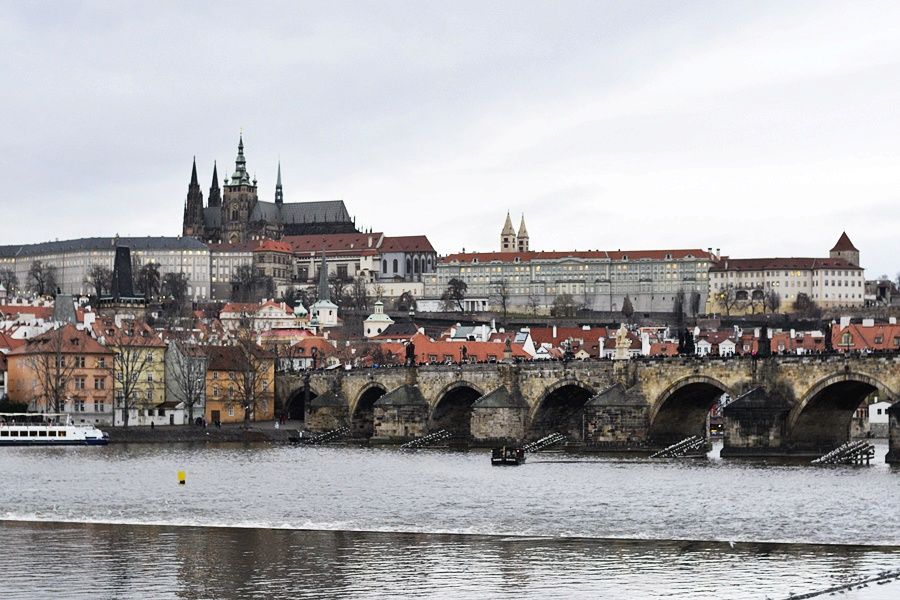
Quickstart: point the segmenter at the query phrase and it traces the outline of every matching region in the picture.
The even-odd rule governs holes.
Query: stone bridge
[[[880,399],[892,402],[900,398],[900,354],[832,355],[706,358],[687,357],[609,361],[443,365],[286,373],[278,375],[277,390],[282,407],[314,432],[350,425],[353,437],[379,442],[399,442],[426,434],[429,430],[446,429],[466,443],[478,445],[519,442],[556,431],[564,433],[572,443],[599,450],[651,449],[665,446],[690,435],[705,434],[708,412],[723,392],[735,400],[724,409],[725,444],[722,455],[820,454],[847,440],[852,413],[868,395],[876,391]],[[896,412],[891,417],[891,459],[900,447]]]

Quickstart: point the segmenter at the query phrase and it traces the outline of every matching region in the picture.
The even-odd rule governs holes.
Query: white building
[[[363,324],[364,334],[366,338],[371,338],[380,335],[386,330],[388,326],[395,322],[384,312],[384,305],[381,300],[377,300],[374,305],[374,312],[367,317]]]

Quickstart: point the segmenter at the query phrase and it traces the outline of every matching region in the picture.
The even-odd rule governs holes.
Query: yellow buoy
[[[183,470],[179,470],[178,473],[178,480],[179,484],[184,485],[186,482],[186,472]]]

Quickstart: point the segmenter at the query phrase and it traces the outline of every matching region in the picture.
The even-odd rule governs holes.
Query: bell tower
[[[516,252],[516,235],[511,220],[510,215],[508,211],[504,226],[501,232],[500,241],[500,252]]]
[[[256,180],[252,180],[246,168],[246,160],[244,156],[244,147],[241,133],[239,140],[237,156],[235,162],[235,170],[230,179],[224,186],[221,219],[222,232],[220,241],[224,243],[242,243],[248,241],[249,237],[250,216],[258,200]]]

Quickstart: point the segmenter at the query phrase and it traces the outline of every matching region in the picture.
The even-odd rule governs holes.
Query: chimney
[[[897,323],[897,318],[895,317],[890,317],[889,320],[889,324],[892,325],[896,325]]]
[[[554,324],[552,327],[552,337],[555,339],[557,336],[557,326]]]
[[[874,327],[874,318],[866,318],[862,320],[862,326],[865,327]]]
[[[841,316],[840,319],[840,329],[843,329],[849,326],[851,322],[851,317],[849,316]]]

